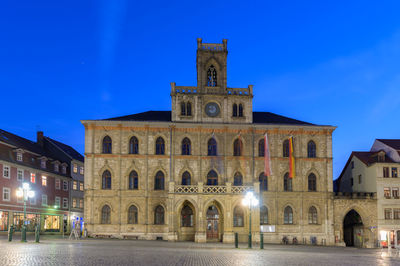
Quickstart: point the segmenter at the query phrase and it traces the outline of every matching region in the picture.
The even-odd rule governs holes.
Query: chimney
[[[43,146],[43,131],[37,131],[37,144],[39,144],[42,148]]]

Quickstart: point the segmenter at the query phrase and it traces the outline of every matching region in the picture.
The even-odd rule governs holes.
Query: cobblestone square
[[[199,244],[191,242],[144,241],[136,240],[91,239],[79,240],[71,240],[50,236],[42,237],[41,243],[34,243],[32,236],[28,237],[28,243],[22,243],[17,235],[12,242],[8,242],[4,236],[0,240],[0,265],[7,265],[228,265],[232,266],[237,265],[400,265],[400,257],[388,256],[386,249],[382,254],[380,249],[367,249],[332,247],[292,245],[265,245],[264,250],[260,250],[256,245],[251,251],[242,243],[237,250],[231,245],[216,243]]]

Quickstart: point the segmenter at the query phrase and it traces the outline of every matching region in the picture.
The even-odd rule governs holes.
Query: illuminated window
[[[4,165],[3,168],[3,177],[6,178],[10,179],[10,167],[6,165]]]
[[[389,187],[385,187],[384,190],[384,197],[386,198],[390,198],[391,196],[391,191]]]
[[[55,199],[55,205],[56,207],[60,207],[60,203],[61,201],[60,197],[56,196]]]
[[[23,181],[24,177],[23,175],[24,171],[25,170],[19,169],[17,171],[17,180],[19,181]]]
[[[77,181],[73,181],[73,190],[77,190]]]
[[[47,186],[47,177],[46,176],[42,176],[42,186]]]
[[[21,161],[19,162],[23,161],[23,157],[21,152],[18,152],[16,157],[17,161]]]
[[[80,191],[84,191],[84,183],[82,182],[80,182],[79,186],[80,184]]]
[[[388,220],[392,219],[392,209],[384,209],[384,214],[385,220]]]
[[[84,207],[84,201],[85,200],[81,199],[79,201],[79,208],[83,209]]]
[[[77,200],[78,199],[74,198],[72,200],[72,207],[75,208],[77,207]]]
[[[397,188],[392,188],[392,194],[393,198],[398,199],[399,197],[399,188],[395,187]]]
[[[77,173],[78,169],[78,168],[77,164],[73,164],[73,172],[76,173]]]
[[[81,166],[80,169],[80,174],[83,175],[84,175],[84,167]]]
[[[36,183],[36,177],[35,173],[31,173],[30,178],[30,182],[32,183]]]
[[[55,182],[55,188],[58,190],[60,190],[61,186],[61,180],[60,179],[56,179]]]
[[[392,177],[394,178],[398,177],[398,175],[397,168],[393,167],[392,167],[391,171],[392,169]]]

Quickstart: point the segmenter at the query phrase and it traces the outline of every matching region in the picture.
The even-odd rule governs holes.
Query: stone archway
[[[346,246],[350,246],[361,247],[363,246],[363,233],[364,225],[361,217],[359,213],[353,209],[352,208],[345,216],[343,220],[343,242],[344,240]]]
[[[222,241],[222,237],[224,232],[223,229],[223,222],[224,224],[223,215],[223,211],[219,203],[215,201],[214,201],[210,203],[206,209],[206,240],[211,242],[216,241]]]
[[[196,226],[196,217],[195,208],[192,203],[186,200],[181,206],[179,214],[179,222],[178,239],[181,241],[193,241],[195,240]]]

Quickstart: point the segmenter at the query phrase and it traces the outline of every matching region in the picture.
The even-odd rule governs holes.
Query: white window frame
[[[36,174],[34,173],[30,173],[30,182],[34,184],[36,183]],[[34,177],[34,182],[32,182],[32,174]]]
[[[2,198],[3,201],[7,201],[7,202],[11,201],[11,189],[7,187],[3,187],[3,191]],[[8,193],[8,199],[5,198],[5,194]]]
[[[72,189],[74,190],[78,190],[78,181],[73,181],[73,185]]]
[[[84,183],[83,182],[79,182],[79,189],[80,191],[84,191]]]
[[[56,177],[55,184],[55,188],[56,190],[60,190],[61,188],[61,179],[57,178]],[[57,185],[58,183],[58,187]]]
[[[68,191],[68,182],[64,180],[63,181],[63,189],[64,191]]]
[[[68,198],[63,198],[63,208],[68,208]]]
[[[55,198],[55,206],[60,207],[61,207],[61,198],[57,196]]]
[[[47,186],[47,176],[42,175],[42,186],[48,187]]]
[[[84,175],[84,168],[82,165],[80,168],[80,174],[83,175]]]
[[[77,164],[73,164],[73,172],[76,173],[78,172],[78,165]]]
[[[11,173],[11,167],[8,165],[3,165],[3,177],[9,179],[10,179]]]
[[[47,195],[43,194],[42,195],[42,206],[48,206],[48,200]]]
[[[17,169],[17,181],[23,182],[24,180],[24,170],[22,169]],[[22,174],[20,179],[19,175],[20,171]]]
[[[17,152],[16,156],[16,160],[20,162],[24,161],[23,160],[23,156],[22,152]]]

